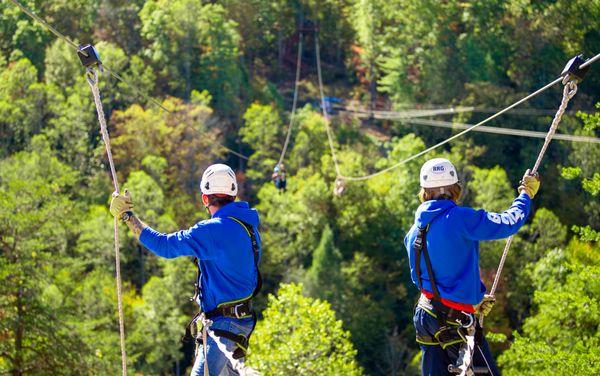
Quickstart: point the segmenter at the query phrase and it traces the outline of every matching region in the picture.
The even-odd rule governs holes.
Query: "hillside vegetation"
[[[585,0],[530,1],[526,0],[220,0],[88,0],[62,1],[22,0],[24,4],[78,44],[94,43],[104,63],[131,86],[104,72],[98,78],[119,180],[131,192],[140,218],[163,233],[186,228],[207,217],[199,196],[199,177],[210,163],[225,162],[235,169],[241,186],[240,197],[258,208],[262,223],[264,289],[255,302],[260,320],[251,341],[248,363],[267,375],[409,375],[418,373],[418,353],[412,319],[417,290],[411,282],[403,240],[418,207],[419,169],[424,160],[439,155],[453,160],[466,190],[461,204],[494,211],[505,210],[515,195],[519,179],[534,163],[544,139],[472,132],[426,155],[364,182],[346,182],[342,196],[333,195],[336,173],[319,104],[315,38],[319,40],[325,95],[342,99],[341,106],[394,111],[470,107],[477,110],[430,117],[436,120],[474,124],[556,78],[570,57],[582,53],[589,57],[600,52],[600,2]],[[108,205],[113,189],[91,92],[75,50],[26,15],[9,1],[0,2],[0,361],[0,375],[113,375],[121,373],[112,225]],[[540,168],[542,183],[528,223],[515,238],[498,290],[498,302],[484,325],[505,375],[600,374],[600,144],[553,140]],[[164,260],[150,254],[123,225],[120,230],[126,339],[130,375],[179,375],[191,368],[193,346],[180,343],[184,327],[197,308],[189,301],[196,271],[189,259]],[[426,127],[401,120],[356,117],[353,112],[333,112],[330,125],[342,175],[359,176],[382,170],[458,132],[452,129]],[[598,137],[600,126],[600,63],[595,63],[582,83],[559,127],[558,133]],[[563,94],[559,84],[487,125],[546,132]],[[279,194],[270,179],[281,152],[290,118],[300,29],[304,31],[298,104],[285,161],[288,177],[288,192]],[[505,242],[499,241],[481,245],[481,268],[487,287],[491,285]],[[220,143],[245,157],[229,153]]]

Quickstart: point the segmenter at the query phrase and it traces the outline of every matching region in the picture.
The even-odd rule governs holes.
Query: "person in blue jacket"
[[[215,164],[207,168],[202,177],[201,183],[202,201],[212,218],[200,221],[188,229],[168,234],[158,232],[145,224],[132,213],[133,204],[128,190],[122,195],[114,194],[111,204],[111,213],[118,218],[122,219],[146,248],[158,256],[166,258],[185,256],[195,257],[198,268],[197,288],[195,298],[205,316],[213,322],[210,328],[234,355],[235,358],[244,358],[249,337],[255,325],[255,316],[252,306],[252,299],[260,289],[261,278],[258,266],[261,254],[260,235],[258,231],[259,219],[257,211],[249,207],[247,202],[235,202],[238,187],[235,175],[231,168],[223,164]],[[192,375],[202,375],[207,364],[210,375],[236,375],[238,374],[210,336],[206,342],[198,345]],[[190,324],[195,326],[195,320]]]
[[[419,197],[422,202],[415,213],[415,221],[404,240],[409,259],[411,278],[421,293],[414,315],[414,323],[417,339],[422,351],[422,375],[447,375],[461,373],[459,368],[464,357],[469,335],[475,338],[470,371],[485,370],[488,375],[500,375],[477,320],[477,315],[486,316],[495,302],[494,296],[486,295],[486,288],[481,279],[479,268],[479,241],[501,239],[515,234],[524,223],[530,212],[530,202],[539,189],[539,177],[527,171],[518,188],[519,195],[507,210],[499,214],[457,205],[462,190],[455,167],[448,159],[436,158],[426,162],[421,168]]]

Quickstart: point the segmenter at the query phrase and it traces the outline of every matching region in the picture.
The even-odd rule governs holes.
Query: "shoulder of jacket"
[[[478,210],[468,206],[464,206],[456,205],[448,211],[447,215],[454,217],[460,222],[471,219],[472,220],[481,216],[482,209]]]
[[[208,228],[212,227],[216,225],[220,225],[222,222],[222,218],[213,218],[202,220],[198,222],[193,226],[196,228]]]

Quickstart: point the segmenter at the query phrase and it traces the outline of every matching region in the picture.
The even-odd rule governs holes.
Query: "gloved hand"
[[[492,295],[486,294],[480,303],[475,306],[475,312],[477,315],[481,315],[486,316],[489,314],[493,307],[496,301],[496,298]]]
[[[522,179],[518,188],[518,193],[526,193],[532,200],[538,191],[540,186],[540,180],[539,175],[537,172],[534,174],[532,174],[529,168],[525,173]]]
[[[110,206],[110,210],[111,214],[119,219],[122,219],[124,213],[132,210],[133,205],[129,191],[126,188],[124,194],[118,194],[114,191],[113,196]]]

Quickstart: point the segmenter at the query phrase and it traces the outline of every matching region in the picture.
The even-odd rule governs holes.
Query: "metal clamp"
[[[241,319],[243,317],[239,314],[238,309],[238,308],[243,306],[245,304],[243,303],[239,303],[234,306],[234,314],[237,319]]]
[[[469,321],[467,325],[463,324],[460,320],[456,319],[458,320],[454,320],[464,328],[469,328],[474,325],[474,315],[472,314],[468,314],[464,312],[462,313],[469,318]]]

